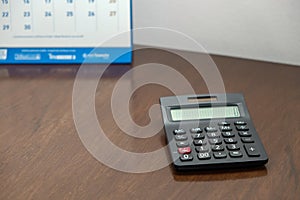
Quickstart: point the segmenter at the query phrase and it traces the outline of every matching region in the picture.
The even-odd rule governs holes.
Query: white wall
[[[134,28],[149,27],[161,27],[173,29],[189,35],[203,45],[208,52],[214,54],[224,55],[289,64],[300,65],[300,0],[133,0],[133,12]],[[141,44],[161,46],[156,40],[158,36],[152,38],[152,40],[139,36],[133,41],[137,44]],[[194,50],[185,47],[182,45],[174,45],[173,48]]]

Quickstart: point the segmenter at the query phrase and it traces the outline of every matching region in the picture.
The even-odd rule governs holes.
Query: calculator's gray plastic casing
[[[239,93],[230,93],[226,94],[215,94],[193,95],[162,97],[160,99],[161,108],[163,119],[164,127],[169,148],[169,149],[175,169],[179,171],[194,170],[209,169],[232,168],[241,168],[253,166],[260,166],[266,164],[268,161],[268,157],[261,141],[257,133],[249,114],[243,95]],[[237,144],[241,146],[240,150],[243,152],[243,157],[239,158],[232,158],[229,156],[225,159],[215,159],[212,155],[212,158],[208,160],[199,160],[197,157],[197,153],[193,144],[191,136],[189,134],[189,129],[192,127],[199,127],[203,128],[224,120],[229,122],[232,124],[238,120],[246,121],[256,145],[256,146],[260,152],[260,157],[248,157],[243,147],[243,143],[239,140]],[[181,122],[172,121],[170,114],[170,108],[210,106],[220,106],[222,105],[237,105],[240,111],[241,117],[237,118],[220,119],[198,120],[181,121]],[[178,152],[174,136],[173,129],[183,128],[186,129],[188,137],[188,142],[191,144],[193,160],[184,162],[179,159],[180,155]],[[192,99],[197,100],[192,102],[188,99]],[[197,101],[198,98],[201,101]]]

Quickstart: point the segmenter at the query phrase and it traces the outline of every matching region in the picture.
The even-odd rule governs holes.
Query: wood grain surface
[[[1,66],[0,93],[0,199],[89,199],[240,199],[299,199],[300,195],[300,67],[216,56],[212,57],[222,77],[226,92],[243,93],[254,123],[269,156],[269,162],[265,167],[253,169],[211,171],[183,174],[176,173],[170,165],[148,173],[126,173],[110,167],[97,160],[84,146],[77,132],[73,118],[72,105],[72,95],[75,76],[79,66]],[[109,66],[101,78],[95,93],[95,109],[98,121],[110,141],[120,148],[131,152],[142,153],[151,152],[166,146],[163,129],[149,138],[136,138],[125,133],[114,120],[111,105],[111,99],[116,84],[121,84],[128,88],[123,92],[132,94],[127,104],[124,99],[124,106],[128,107],[133,121],[141,127],[151,123],[148,110],[159,103],[159,97],[173,95],[170,88],[155,84],[144,85],[133,91],[142,77],[133,69],[143,65],[154,70],[163,65],[168,66],[183,75],[193,87],[196,93],[222,92],[218,85],[211,91],[204,75],[198,73],[186,59],[202,60],[201,66],[212,64],[205,55],[185,52],[186,58],[182,58],[171,52],[151,48],[135,51],[133,64]],[[95,79],[93,71],[106,66],[91,66],[85,66],[87,72],[84,81],[88,82]],[[161,114],[156,112],[156,117],[152,120],[162,128]],[[178,80],[179,94],[185,94],[186,87]],[[170,81],[173,77],[167,74],[156,74]],[[156,166],[162,161],[153,159],[148,162]],[[123,124],[130,123],[127,118],[121,118]],[[145,79],[156,75],[144,73]],[[110,149],[106,149],[104,154],[110,155]],[[203,74],[208,68],[203,67]],[[86,124],[91,121],[86,118]],[[115,159],[113,154],[111,160]]]

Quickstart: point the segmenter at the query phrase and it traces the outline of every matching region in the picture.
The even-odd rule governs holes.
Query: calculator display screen
[[[238,106],[220,106],[216,107],[205,107],[191,108],[187,108],[171,109],[170,111],[172,120],[174,121],[195,120],[209,119],[220,118],[232,118],[239,117],[241,116],[239,110]]]

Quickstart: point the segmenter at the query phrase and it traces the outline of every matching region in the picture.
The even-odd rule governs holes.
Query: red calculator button
[[[178,152],[181,154],[187,154],[191,153],[191,148],[189,147],[186,147],[182,148],[178,148]]]

